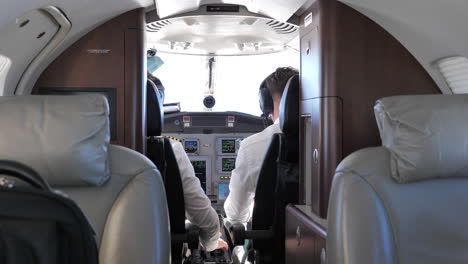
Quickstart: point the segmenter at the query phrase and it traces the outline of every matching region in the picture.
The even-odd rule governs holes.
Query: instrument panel
[[[229,193],[229,185],[231,177],[231,173],[235,168],[235,163],[241,140],[249,136],[254,133],[230,133],[229,135],[223,134],[192,134],[168,133],[164,135],[180,140],[194,168],[195,174],[199,179],[203,189],[212,202],[212,206],[220,213],[223,212],[223,205]]]
[[[163,135],[171,137],[180,141],[194,168],[195,174],[199,179],[202,187],[212,202],[212,206],[220,213],[224,213],[223,206],[225,201],[229,193],[229,185],[231,177],[231,173],[235,168],[235,163],[238,153],[241,141],[245,138],[264,129],[266,125],[265,120],[259,117],[237,112],[178,112],[180,113],[169,114],[165,116],[164,128]]]

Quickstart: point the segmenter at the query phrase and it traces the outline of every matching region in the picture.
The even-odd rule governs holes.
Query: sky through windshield
[[[293,49],[289,49],[284,52],[260,55],[244,56],[228,56],[216,57],[214,96],[216,100],[216,104],[212,111],[237,111],[257,115],[261,114],[258,101],[258,88],[263,79],[277,68],[280,67],[291,66],[297,69],[299,68],[299,52]],[[187,55],[157,53],[165,63],[153,74],[160,79],[165,87],[165,103],[181,102],[181,111],[205,111],[203,104],[203,99],[207,91],[209,77],[208,57]]]

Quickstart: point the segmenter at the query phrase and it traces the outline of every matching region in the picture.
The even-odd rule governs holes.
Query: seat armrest
[[[230,233],[228,234],[233,245],[234,246],[244,245],[245,240],[268,240],[274,238],[274,233],[271,229],[267,230],[246,230],[246,228],[243,224],[237,223],[231,223],[229,220],[225,219],[223,220],[225,229]]]
[[[187,236],[187,240],[186,241],[190,250],[198,249],[199,243],[200,228],[197,226],[189,222],[186,222],[185,227]]]
[[[223,219],[223,223],[226,231],[229,233],[225,235],[227,235],[230,239],[231,244],[232,242],[232,246],[236,246],[243,245],[246,238],[245,234],[246,232],[246,228],[243,224],[239,223],[233,223],[228,220],[227,218]]]
[[[200,228],[197,226],[189,222],[185,223],[185,231],[184,233],[180,233],[172,234],[171,239],[173,243],[186,243],[188,244],[188,248],[192,250],[194,249],[198,249],[199,243]]]

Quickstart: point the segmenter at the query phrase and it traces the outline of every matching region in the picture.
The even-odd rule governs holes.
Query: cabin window
[[[9,69],[11,65],[11,60],[7,57],[1,54],[0,55],[0,96],[4,94],[4,89],[6,82],[7,75],[9,71]]]
[[[211,93],[215,97],[216,105],[210,111],[236,111],[256,115],[261,115],[258,100],[258,88],[264,78],[278,67],[290,66],[295,68],[299,68],[299,52],[293,49],[288,49],[281,52],[261,55],[239,56],[217,56],[213,57],[205,56],[158,53],[159,57],[164,61],[164,65],[153,73],[160,79],[165,87],[165,103],[181,102],[181,111],[208,111],[203,104],[203,98]],[[215,66],[212,71],[213,76],[210,84],[210,58],[215,58]]]

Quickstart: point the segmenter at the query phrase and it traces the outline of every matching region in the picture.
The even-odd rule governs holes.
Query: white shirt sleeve
[[[246,147],[242,147],[242,142],[236,160],[236,164],[235,168],[232,172],[230,184],[229,186],[230,192],[224,204],[225,213],[229,220],[234,223],[246,223],[250,221],[253,208],[255,192],[256,182],[253,182],[253,179],[256,179],[255,174],[258,174],[259,168],[258,164],[250,164],[256,160],[248,156],[251,154]]]
[[[178,163],[180,173],[184,192],[184,196],[186,216],[189,221],[196,225],[201,229],[200,236],[200,242],[207,251],[212,251],[217,248],[220,235],[219,231],[220,229],[218,216],[216,212],[211,206],[211,201],[206,195],[202,188],[199,180],[195,175],[194,169],[186,153],[185,152],[181,143],[171,139],[171,144]]]

